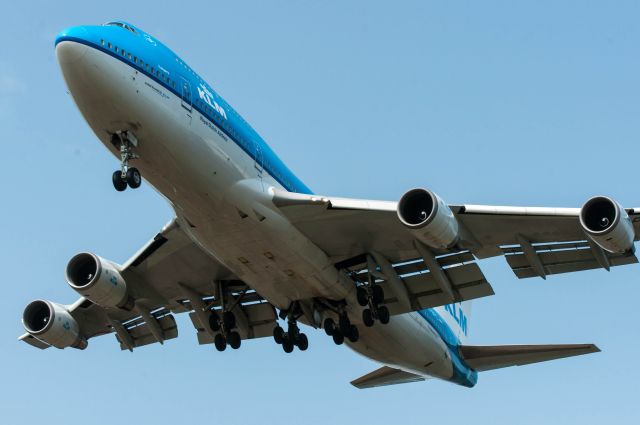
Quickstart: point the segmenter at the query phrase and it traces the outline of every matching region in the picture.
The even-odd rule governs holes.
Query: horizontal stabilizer
[[[386,366],[384,366],[351,382],[352,385],[360,389],[370,388],[391,385],[422,381],[426,379],[425,377]]]
[[[562,345],[512,345],[490,346],[467,346],[463,345],[459,347],[460,353],[466,363],[472,368],[478,371],[483,371],[514,366],[518,366],[568,357],[598,352],[601,350],[593,344],[564,344]]]

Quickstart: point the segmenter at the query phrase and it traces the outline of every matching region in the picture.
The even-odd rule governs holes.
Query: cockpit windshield
[[[103,25],[108,26],[117,26],[125,29],[135,34],[137,34],[136,30],[132,27],[124,23],[115,21],[113,22],[109,22]]]

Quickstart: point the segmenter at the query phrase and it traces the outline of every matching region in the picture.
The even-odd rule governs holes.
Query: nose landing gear
[[[112,176],[112,181],[115,189],[120,192],[125,190],[128,186],[134,189],[140,187],[142,180],[140,172],[137,168],[129,166],[129,161],[140,157],[133,152],[133,148],[137,146],[138,142],[133,133],[126,131],[113,133],[111,142],[114,146],[119,147],[121,159],[121,169],[114,172]]]

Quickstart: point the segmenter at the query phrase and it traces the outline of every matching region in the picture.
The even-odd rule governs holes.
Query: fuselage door
[[[187,111],[192,112],[192,94],[190,85],[189,81],[182,77],[181,76],[181,81],[182,105]]]

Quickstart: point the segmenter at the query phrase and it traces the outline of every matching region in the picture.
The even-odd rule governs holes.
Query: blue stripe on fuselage
[[[178,98],[182,98],[181,87],[181,78],[189,83],[191,94],[192,107],[211,122],[246,153],[252,160],[256,162],[257,152],[261,152],[262,168],[288,191],[300,193],[312,194],[311,189],[289,170],[266,143],[244,119],[180,58],[168,48],[154,38],[131,25],[138,31],[137,35],[121,27],[103,26],[72,27],[59,34],[54,45],[64,41],[71,41],[83,44],[113,57],[142,73],[172,93]],[[162,72],[161,75],[167,75],[177,83],[175,87],[156,75],[147,71],[143,66],[108,48],[108,42],[114,48],[118,45],[119,51],[125,50],[126,54],[131,54],[158,70],[167,70],[169,74]],[[225,110],[224,118],[214,107],[210,112],[204,110],[204,105],[197,101],[200,97],[197,88],[201,86],[207,88],[213,97],[212,102]],[[105,45],[101,46],[101,39]]]
[[[477,382],[477,372],[467,366],[461,357],[458,349],[460,342],[458,338],[445,321],[437,312],[435,309],[426,309],[416,312],[431,325],[448,347],[453,369],[453,375],[450,381],[467,387],[473,387]]]

